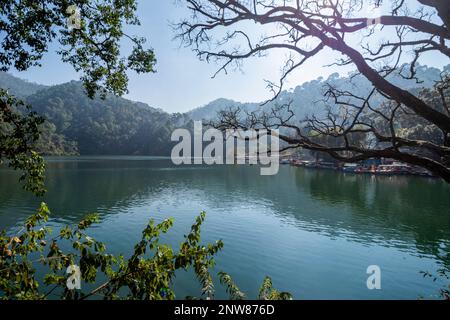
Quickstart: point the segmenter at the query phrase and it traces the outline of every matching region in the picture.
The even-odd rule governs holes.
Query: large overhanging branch
[[[435,8],[438,13],[438,14],[445,24],[448,30],[450,27],[450,8],[449,4],[447,0],[417,0],[421,3],[428,6]]]
[[[299,147],[327,153],[340,161],[355,162],[371,158],[390,158],[421,166],[450,182],[450,123],[448,74],[444,76],[432,93],[441,100],[439,107],[425,95],[416,95],[393,84],[388,77],[394,72],[407,79],[414,79],[418,82],[416,67],[423,53],[432,51],[446,59],[450,57],[450,28],[443,15],[442,1],[436,0],[425,1],[433,7],[442,19],[443,24],[438,23],[431,13],[423,9],[411,15],[405,0],[392,0],[392,14],[374,18],[365,17],[361,10],[364,1],[358,0],[284,1],[268,0],[248,1],[226,0],[186,0],[193,14],[192,19],[178,24],[179,35],[186,45],[192,46],[202,60],[222,63],[218,72],[226,72],[230,66],[240,67],[243,60],[277,50],[284,50],[290,53],[283,66],[279,83],[269,82],[269,86],[277,99],[288,76],[324,49],[330,49],[343,57],[337,65],[353,64],[362,75],[371,82],[374,88],[367,97],[358,97],[350,92],[340,91],[336,88],[329,88],[326,94],[329,100],[325,118],[313,116],[301,123],[293,123],[294,115],[291,109],[275,108],[270,112],[253,113],[242,115],[241,110],[226,110],[220,113],[218,122],[213,125],[219,128],[250,128],[281,129],[293,134],[281,134],[280,138],[287,143],[285,149]],[[390,39],[381,43],[374,50],[368,45],[359,47],[349,40],[349,35],[368,41],[375,32],[389,32]],[[406,52],[412,52],[408,76],[402,75]],[[425,137],[414,128],[416,122],[427,129],[432,138]],[[386,102],[381,105],[372,105],[373,95],[381,96]],[[340,107],[340,112],[336,113],[332,110],[331,105]],[[320,137],[330,137],[332,142],[320,141]],[[261,33],[258,38],[255,31],[254,22]]]
[[[361,106],[354,105],[358,110],[354,113],[348,112],[340,118],[330,112],[323,120],[315,117],[306,120],[306,125],[297,124],[293,121],[294,115],[290,103],[272,108],[270,112],[248,112],[240,108],[232,108],[219,112],[219,120],[210,122],[209,125],[220,130],[235,129],[248,130],[253,129],[257,130],[264,129],[270,131],[276,129],[280,130],[279,138],[287,144],[280,151],[297,148],[303,148],[308,150],[326,153],[337,160],[344,162],[358,162],[373,158],[389,158],[425,168],[450,183],[450,169],[447,163],[440,160],[450,158],[450,148],[429,141],[399,137],[393,130],[391,135],[381,132],[372,121],[365,119],[363,111],[372,108],[366,97]],[[388,134],[392,125],[396,120],[398,107],[384,113]],[[377,140],[378,147],[371,148],[362,146],[372,137]],[[326,143],[320,140],[324,137],[331,137],[334,141]],[[361,139],[365,143],[357,143]],[[355,134],[360,136],[355,138]]]
[[[339,11],[339,6],[330,1],[296,1],[294,6],[286,6],[287,1],[259,1],[246,4],[242,1],[229,0],[225,1],[213,0],[186,0],[197,18],[198,23],[184,22],[180,24],[180,34],[187,44],[193,45],[200,56],[221,58],[227,60],[219,71],[225,70],[232,61],[245,59],[257,53],[283,48],[296,52],[300,55],[299,62],[292,64],[294,70],[298,67],[308,58],[318,53],[322,48],[327,47],[347,57],[368,80],[381,92],[409,108],[417,114],[435,124],[443,130],[450,132],[450,117],[437,111],[409,92],[394,85],[384,78],[369,62],[373,57],[368,58],[347,43],[345,39],[346,34],[355,33],[363,29],[369,28],[371,19],[365,17],[345,18],[343,13]],[[250,21],[265,25],[273,24],[281,26],[290,31],[288,36],[281,39],[270,37],[279,41],[275,43],[260,43],[244,53],[240,52],[236,49],[231,50],[223,49],[219,51],[207,50],[201,50],[202,46],[206,43],[210,46],[213,35],[210,33],[219,28],[232,28],[245,21]],[[432,46],[419,52],[434,50],[442,52],[448,56],[448,49],[445,43],[450,37],[448,28],[425,20],[407,16],[382,16],[376,23],[386,26],[407,26],[417,33],[423,33],[427,35],[423,41],[427,41]],[[315,49],[308,51],[302,48],[302,40],[310,43],[312,39],[319,42]],[[274,93],[280,92],[285,78],[293,69],[282,74],[279,88]],[[223,42],[218,43],[223,46],[230,43],[233,37],[226,37]],[[429,41],[429,35],[439,38],[441,42]],[[410,42],[398,42],[397,46],[414,45]],[[358,14],[357,10],[349,8],[347,13]],[[246,34],[247,39],[251,38]]]

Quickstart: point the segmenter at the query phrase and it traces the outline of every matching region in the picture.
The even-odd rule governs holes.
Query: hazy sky
[[[174,34],[170,26],[170,22],[178,22],[186,13],[185,8],[175,5],[175,0],[140,0],[139,5],[139,14],[142,24],[138,29],[133,29],[134,33],[145,36],[155,51],[158,61],[156,74],[144,75],[137,75],[130,72],[129,94],[125,97],[135,100],[144,102],[154,107],[158,107],[168,112],[183,112],[206,104],[218,98],[227,98],[243,102],[249,102],[262,101],[270,96],[265,84],[264,79],[276,80],[280,74],[281,62],[286,53],[277,52],[264,58],[247,60],[244,64],[243,72],[237,71],[219,75],[214,79],[210,79],[219,66],[199,61],[190,48],[180,48],[179,42],[173,40]],[[34,68],[22,73],[11,71],[17,76],[36,82],[44,84],[58,84],[79,78],[71,67],[60,62],[59,57],[53,52],[55,48],[50,47],[50,51],[45,57],[40,68]],[[325,77],[334,72],[345,74],[349,70],[327,67],[323,66],[332,62],[335,56],[331,51],[324,51],[295,72],[289,79],[286,89],[299,85],[304,82],[321,76]],[[432,56],[427,56],[421,62],[430,66],[442,67],[445,61]]]

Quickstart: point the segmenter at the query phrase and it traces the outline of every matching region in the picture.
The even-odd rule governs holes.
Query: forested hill
[[[170,135],[174,128],[172,123],[180,122],[181,115],[171,115],[159,109],[153,108],[144,103],[136,102],[110,95],[104,100],[97,98],[93,100],[87,97],[80,82],[73,81],[65,84],[48,87],[41,87],[31,94],[25,97],[26,102],[31,105],[34,111],[43,116],[47,120],[43,128],[42,136],[37,147],[39,151],[47,155],[71,155],[75,154],[88,155],[170,155],[171,148]],[[10,93],[22,97],[28,83],[5,73],[0,73],[0,81],[2,88],[8,89]],[[13,82],[8,81],[13,78]],[[27,88],[26,92],[31,92]]]
[[[36,148],[45,155],[70,155],[75,154],[92,155],[170,155],[173,144],[170,140],[171,133],[175,128],[185,126],[189,127],[190,120],[213,119],[221,109],[240,106],[248,111],[261,110],[261,103],[242,103],[225,99],[220,99],[184,114],[169,114],[144,103],[136,102],[110,95],[104,100],[99,98],[92,100],[87,97],[80,83],[75,81],[50,87],[29,82],[0,71],[0,87],[8,90],[12,94],[26,100],[36,112],[48,119],[42,128],[42,136]],[[326,79],[320,78],[300,85],[293,89],[281,93],[277,100],[264,106],[267,110],[277,104],[292,100],[292,107],[298,120],[309,114],[325,110],[317,101],[322,98],[325,83],[329,83],[337,87],[350,89],[357,94],[363,94],[372,88],[369,82],[362,77],[353,77],[351,81],[347,78],[334,74]],[[441,70],[422,66],[417,71],[419,78],[425,81],[421,83],[397,77],[388,79],[403,88],[416,92],[422,87],[431,87],[440,76]]]
[[[93,100],[86,96],[80,82],[71,82],[40,91],[28,97],[27,101],[37,113],[43,116],[55,126],[55,131],[63,135],[67,140],[76,142],[80,154],[85,155],[166,155],[170,154],[171,146],[169,142],[172,129],[172,115],[144,104],[113,96],[109,96],[104,100],[97,98]]]
[[[47,88],[47,86],[27,81],[13,76],[5,72],[0,72],[0,88],[7,89],[16,96],[20,98],[24,98],[30,95],[35,93],[40,90]]]
[[[203,106],[188,112],[188,116],[195,120],[205,119],[210,120],[215,117],[218,111],[231,107],[237,107],[250,111],[262,110],[269,111],[277,105],[281,105],[289,101],[293,101],[291,107],[295,114],[294,120],[303,120],[307,115],[316,114],[326,110],[325,104],[320,101],[323,97],[325,83],[337,88],[350,91],[354,94],[362,96],[366,96],[373,87],[367,79],[361,75],[356,75],[352,77],[344,76],[335,73],[326,78],[319,78],[299,85],[292,89],[283,91],[275,101],[262,105],[264,101],[248,103],[243,103],[225,99],[218,99]],[[402,88],[416,93],[422,88],[431,88],[440,77],[442,70],[419,65],[417,69],[417,77],[422,81],[419,83],[415,80],[406,79],[395,73],[388,77],[389,81]],[[404,64],[405,75],[410,66]],[[448,73],[450,70],[450,64],[444,68]]]

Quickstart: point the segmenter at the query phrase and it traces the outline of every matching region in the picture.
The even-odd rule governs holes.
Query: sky
[[[160,108],[167,112],[185,112],[204,105],[218,98],[225,98],[243,102],[259,102],[270,98],[271,94],[266,87],[265,79],[277,80],[286,54],[278,51],[263,58],[255,58],[246,61],[242,69],[219,75],[212,80],[212,76],[220,66],[199,61],[190,48],[181,47],[178,40],[173,40],[175,34],[169,23],[179,22],[187,13],[186,8],[172,0],[139,0],[138,15],[141,21],[141,27],[131,30],[138,35],[146,37],[150,46],[154,49],[158,61],[156,67],[158,73],[152,74],[138,75],[134,73],[129,73],[129,93],[125,97],[132,100],[144,102],[153,107]],[[34,67],[24,72],[10,71],[14,75],[30,81],[48,85],[59,84],[80,78],[70,65],[63,64],[55,52],[57,47],[51,45],[42,62],[42,67]],[[321,76],[325,78],[334,72],[338,72],[344,75],[349,72],[350,68],[324,67],[335,60],[335,54],[326,50],[309,61],[289,77],[284,89],[293,88],[307,81],[313,80]],[[420,63],[440,68],[448,62],[429,54]]]

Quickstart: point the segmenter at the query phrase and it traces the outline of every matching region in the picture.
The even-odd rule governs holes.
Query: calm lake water
[[[158,222],[168,217],[175,218],[174,228],[164,237],[164,242],[178,245],[200,211],[205,210],[208,214],[202,230],[202,240],[208,243],[222,238],[226,247],[217,255],[215,272],[222,270],[229,273],[250,298],[254,298],[265,275],[271,276],[275,287],[292,293],[296,299],[402,299],[435,298],[439,288],[446,284],[442,279],[435,282],[422,276],[419,271],[435,272],[439,268],[450,268],[450,187],[438,180],[414,177],[375,177],[282,166],[277,176],[260,176],[258,166],[175,166],[167,159],[143,157],[87,158],[48,158],[47,181],[48,194],[44,198],[52,212],[51,225],[57,228],[65,224],[75,223],[88,213],[99,212],[103,221],[90,231],[93,236],[106,243],[108,251],[118,254],[129,254],[149,219],[153,218]],[[3,168],[0,172],[0,229],[15,230],[38,206],[40,200],[21,190],[17,182],[18,173]],[[199,286],[191,272],[179,272],[175,284],[177,297],[198,296]],[[379,265],[382,271],[381,290],[368,290],[366,286],[368,265]],[[217,297],[226,297],[217,280]]]

